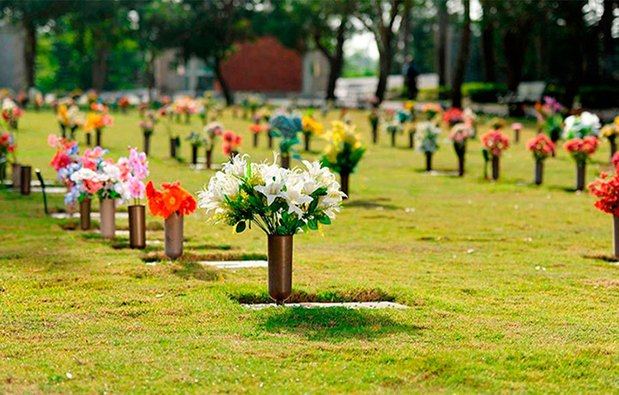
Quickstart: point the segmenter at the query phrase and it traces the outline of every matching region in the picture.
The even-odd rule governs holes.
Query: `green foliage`
[[[499,97],[506,94],[508,91],[507,86],[503,83],[474,82],[469,82],[462,85],[462,92],[464,96],[469,97],[471,101],[481,103],[496,103]]]
[[[294,146],[300,143],[298,135],[302,130],[302,122],[300,117],[293,115],[288,116],[281,114],[270,119],[269,123],[271,128],[270,131],[274,137],[279,137],[280,141],[279,145],[281,154],[288,154],[292,152],[294,148]]]

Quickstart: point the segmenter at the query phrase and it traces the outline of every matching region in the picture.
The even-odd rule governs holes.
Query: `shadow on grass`
[[[311,293],[301,290],[294,290],[286,303],[330,302],[369,302],[386,301],[391,302],[395,301],[395,297],[377,288],[371,289],[351,289],[343,291],[330,291]],[[270,296],[264,290],[259,292],[239,292],[230,294],[229,297],[233,300],[243,304],[255,304],[272,303]]]
[[[172,273],[184,279],[192,278],[203,281],[217,281],[222,280],[224,276],[221,271],[211,268],[209,268],[194,262],[177,262],[171,269]]]
[[[365,200],[358,200],[348,201],[344,203],[344,207],[353,208],[376,209],[378,208],[388,210],[396,210],[401,208],[396,205],[389,203],[392,199],[386,198],[375,198],[377,199]]]
[[[187,251],[176,261],[185,262],[214,261],[231,261],[254,260],[266,260],[266,255],[262,253],[246,253],[224,252],[200,253],[192,251]],[[144,254],[141,258],[143,262],[148,263],[170,260],[168,259],[163,250],[156,250]]]
[[[600,260],[606,262],[615,263],[619,262],[619,258],[611,255],[597,254],[592,254],[590,255],[583,255],[583,258],[596,260]]]
[[[274,333],[290,333],[303,335],[310,340],[319,341],[335,342],[351,338],[370,339],[394,333],[407,333],[412,335],[417,334],[425,328],[418,326],[403,324],[395,321],[385,314],[374,311],[355,310],[339,307],[331,308],[293,308],[277,309],[267,316],[261,326],[264,330]]]

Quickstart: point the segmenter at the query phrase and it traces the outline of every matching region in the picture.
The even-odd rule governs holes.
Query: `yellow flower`
[[[97,113],[92,113],[92,112],[87,115],[87,117],[83,127],[85,132],[89,132],[95,129],[97,129],[102,122],[102,115]]]
[[[409,101],[411,100],[404,102],[404,108],[409,111],[414,108],[414,101]]]
[[[69,121],[68,116],[68,109],[66,105],[62,104],[58,106],[57,114],[57,118],[61,124],[62,123],[64,125],[68,125]]]
[[[604,137],[611,137],[611,136],[619,134],[619,128],[615,125],[617,124],[609,124],[602,127],[601,131],[601,135]]]
[[[312,117],[313,116],[304,115],[302,118],[302,126],[304,131],[307,132],[311,133],[318,136],[322,135],[324,131],[324,129],[323,125]]]

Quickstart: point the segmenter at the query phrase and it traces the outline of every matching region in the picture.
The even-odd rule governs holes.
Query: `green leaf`
[[[238,222],[236,225],[236,229],[234,230],[238,233],[242,233],[246,228],[246,223],[244,222]]]
[[[319,216],[318,221],[321,223],[326,225],[330,225],[331,223],[331,219],[327,216],[325,215],[320,217]]]

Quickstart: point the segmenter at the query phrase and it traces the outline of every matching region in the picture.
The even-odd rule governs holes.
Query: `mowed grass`
[[[619,265],[598,258],[611,254],[612,218],[595,210],[591,196],[572,192],[576,167],[564,151],[546,162],[545,184],[532,187],[533,159],[523,145],[534,133],[530,122],[521,141],[502,157],[500,182],[483,180],[479,141],[469,143],[465,178],[444,174],[457,168],[456,156],[447,140],[435,156],[436,175],[425,174],[423,154],[405,148],[408,139],[400,135],[397,148],[391,148],[384,133],[378,146],[371,146],[351,182],[351,197],[332,226],[295,237],[294,288],[300,292],[326,296],[382,293],[410,306],[409,310],[356,311],[340,309],[274,309],[248,312],[237,303],[238,294],[262,299],[267,286],[265,269],[226,271],[206,269],[189,261],[148,265],[141,260],[142,252],[125,249],[123,242],[107,243],[91,235],[61,229],[62,222],[44,216],[40,192],[24,198],[10,191],[0,191],[0,392],[156,392],[163,393],[208,392],[322,393],[343,392],[619,392]],[[201,212],[186,219],[186,253],[205,257],[258,256],[266,253],[266,237],[257,229],[239,235],[223,225],[212,225]],[[48,165],[53,150],[46,145],[46,136],[59,130],[51,112],[27,112],[18,135],[20,161],[41,168],[48,181],[55,175]],[[178,180],[191,191],[198,191],[215,172],[190,170],[187,164],[168,159],[168,139],[162,128],[152,137],[151,178],[155,183]],[[104,132],[103,141],[114,159],[142,143],[137,114],[115,114],[115,125]],[[226,127],[245,135],[242,151],[261,161],[271,157],[263,135],[259,149],[252,149],[247,120],[235,119],[227,111],[222,120]],[[588,182],[609,165],[606,141],[587,169]],[[371,139],[366,112],[351,113],[365,141]],[[174,125],[183,137],[200,123],[196,116],[192,125]],[[148,232],[148,240],[162,240],[161,229]],[[51,207],[62,208],[62,196],[51,196]],[[160,253],[163,245],[150,243],[150,254]],[[191,150],[183,140],[182,155],[189,159]],[[225,159],[218,148],[216,161]],[[302,155],[314,159],[319,152]],[[314,140],[316,151],[324,144]],[[150,216],[148,222],[162,222]]]

